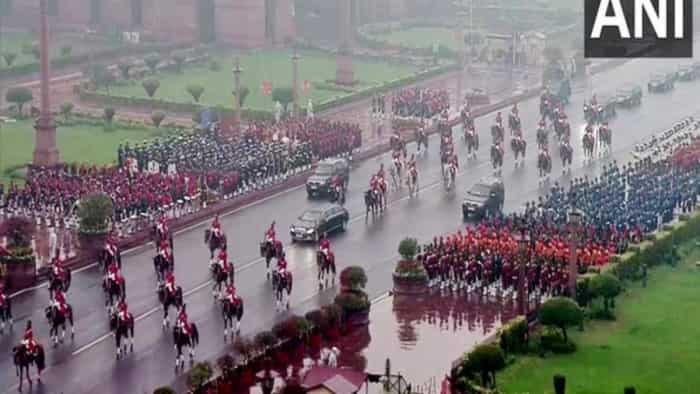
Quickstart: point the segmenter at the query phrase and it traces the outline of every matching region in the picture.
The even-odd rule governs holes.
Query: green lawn
[[[210,71],[208,65],[187,67],[182,74],[171,72],[163,72],[155,77],[160,80],[160,86],[154,98],[177,102],[194,102],[185,89],[190,84],[201,84],[205,89],[201,102],[207,105],[222,105],[228,107],[232,107],[233,76],[232,72],[233,58],[221,56],[215,59],[221,66],[220,71]],[[266,109],[270,110],[274,107],[271,98],[263,95],[261,88],[263,81],[271,81],[274,87],[292,87],[292,64],[289,51],[275,50],[277,51],[260,51],[241,57],[241,85],[249,88],[250,93],[245,102],[245,108]],[[309,98],[316,104],[347,94],[346,92],[312,88],[306,97],[303,90],[305,79],[315,84],[335,79],[336,64],[334,56],[318,52],[301,52],[299,63],[299,85],[301,96],[300,103],[304,108]],[[417,71],[414,67],[410,66],[354,61],[355,76],[359,83],[358,90],[403,77]],[[135,81],[129,84],[110,88],[110,94],[129,97],[147,97],[140,81]]]
[[[116,153],[119,142],[128,141],[135,142],[154,137],[158,134],[158,130],[150,128],[136,129],[120,129],[116,124],[114,130],[107,132],[98,126],[88,126],[58,127],[57,132],[57,142],[61,161],[101,164],[106,164],[116,162]],[[34,145],[34,134],[33,123],[27,120],[23,120],[15,123],[6,123],[0,127],[0,182],[10,182],[5,169],[31,162]]]
[[[411,28],[373,35],[375,38],[392,44],[412,48],[420,48],[433,47],[435,44],[442,45],[454,50],[458,49],[458,44],[454,36],[454,31],[446,28],[419,27]]]
[[[553,393],[552,376],[558,373],[567,377],[567,393],[578,394],[621,394],[625,386],[635,385],[637,393],[651,394],[696,393],[700,384],[700,374],[696,374],[700,359],[700,304],[698,300],[698,289],[700,285],[700,270],[693,265],[700,259],[700,249],[696,248],[676,270],[666,266],[650,272],[649,288],[644,289],[634,284],[619,301],[616,322],[587,324],[585,332],[573,334],[579,349],[574,355],[554,356],[545,358],[531,357],[520,359],[498,376],[498,385],[502,393]]]

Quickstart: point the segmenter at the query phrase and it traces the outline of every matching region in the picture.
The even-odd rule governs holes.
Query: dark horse
[[[4,332],[5,325],[8,324],[12,330],[13,319],[11,303],[11,299],[7,296],[5,299],[4,305],[0,306],[0,335]]]
[[[324,285],[328,287],[328,281],[330,277],[332,286],[335,282],[336,270],[335,258],[333,253],[329,252],[328,256],[319,250],[317,253],[317,261],[319,288],[323,289]]]
[[[157,250],[162,240],[167,240],[169,243],[171,249],[174,250],[174,246],[172,232],[168,231],[164,234],[159,231],[157,225],[153,225],[151,229],[151,236]]]
[[[61,344],[65,336],[65,330],[66,322],[69,322],[71,327],[71,339],[74,339],[74,328],[73,311],[71,306],[67,304],[66,312],[62,313],[57,306],[53,305],[46,308],[45,313],[50,326],[50,336],[55,346],[57,346],[60,340]],[[61,338],[59,340],[58,333],[59,328],[61,328]]]
[[[118,312],[111,313],[110,322],[110,328],[114,333],[117,351],[116,354],[117,361],[122,355],[126,355],[127,351],[127,338],[129,342],[129,351],[133,353],[134,341],[134,317],[130,312],[126,318],[127,319],[120,319]]]
[[[273,258],[279,259],[283,254],[284,251],[282,243],[278,240],[273,243],[266,240],[260,243],[260,251],[261,257],[264,257],[266,262],[267,276],[268,281],[271,275],[270,270],[270,263]]]
[[[116,281],[108,278],[103,279],[103,288],[106,297],[105,304],[108,310],[108,313],[111,313],[113,308],[115,299],[118,300],[126,296],[126,285],[124,281],[120,284]]]
[[[277,274],[277,279],[273,281],[273,288],[275,295],[276,304],[276,308],[278,311],[285,308],[285,306],[288,310],[290,306],[289,297],[291,294],[293,281],[291,272],[287,271],[285,275],[281,275]]]
[[[167,273],[174,271],[174,259],[172,254],[170,260],[164,258],[161,254],[157,254],[153,260],[154,268],[157,278],[158,283],[163,282]]]
[[[213,295],[215,298],[221,293],[223,285],[226,281],[234,282],[234,276],[235,272],[234,268],[230,264],[230,270],[227,274],[222,268],[218,262],[211,265],[212,277],[214,282],[213,289]]]
[[[50,294],[53,294],[57,289],[65,293],[69,290],[71,284],[72,278],[72,274],[70,268],[64,268],[64,277],[60,278],[54,275],[54,271],[52,267],[49,272],[49,287],[48,287]]]
[[[31,388],[32,382],[29,371],[31,364],[35,364],[37,371],[37,379],[40,384],[41,382],[41,373],[45,368],[45,356],[43,347],[37,343],[34,353],[29,353],[27,346],[21,344],[13,348],[13,358],[16,369],[16,374],[20,377],[19,390],[21,393],[25,374],[28,382]]]
[[[210,259],[213,259],[215,251],[222,248],[226,245],[227,241],[226,239],[226,235],[222,233],[220,236],[216,236],[209,228],[205,232],[205,243],[209,247],[210,253]]]
[[[113,256],[104,248],[98,253],[98,261],[102,268],[103,272],[106,272],[109,265],[112,261],[116,261],[118,267],[121,269],[122,265],[121,256],[121,252],[120,248],[116,248],[115,256]]]
[[[364,194],[364,198],[366,207],[366,218],[370,212],[374,215],[381,209],[381,204],[378,195],[375,194],[372,189],[368,189]]]
[[[197,327],[194,323],[190,323],[190,333],[188,336],[179,325],[173,326],[173,339],[177,352],[175,368],[177,372],[178,369],[184,369],[185,359],[184,361],[183,349],[185,346],[189,347],[190,364],[194,363],[194,350],[199,342],[199,336]]]
[[[179,286],[176,287],[174,293],[172,293],[166,290],[165,285],[161,284],[158,289],[158,297],[163,307],[164,314],[163,321],[163,327],[164,329],[169,326],[168,316],[169,308],[172,306],[178,310],[182,307],[183,303],[183,292],[181,287]]]
[[[229,327],[231,338],[240,333],[240,325],[244,312],[244,304],[242,298],[239,296],[235,296],[235,302],[233,303],[227,298],[221,299],[222,307],[222,316],[224,320],[224,337],[225,341],[229,333]],[[234,327],[234,319],[236,319],[235,330]]]

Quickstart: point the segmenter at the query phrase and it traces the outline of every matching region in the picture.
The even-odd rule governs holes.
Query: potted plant
[[[418,251],[418,243],[416,239],[410,238],[405,238],[400,243],[398,249],[401,258],[398,262],[393,273],[394,292],[398,294],[419,294],[425,292],[427,288],[428,275],[422,263],[415,260],[415,257]]]
[[[202,362],[195,364],[189,373],[187,378],[189,386],[194,393],[198,393],[202,392],[206,385],[212,377],[213,373],[211,365],[207,362]]]
[[[113,204],[111,198],[107,195],[103,193],[95,193],[85,196],[80,200],[77,214],[79,221],[79,234],[81,242],[81,246],[84,251],[92,256],[96,257],[103,245],[106,237],[110,231],[113,214]]]
[[[7,253],[0,256],[0,263],[6,267],[8,286],[14,288],[22,288],[34,284],[36,277],[36,261],[31,244],[35,228],[31,220],[21,217],[16,216],[9,218],[0,224],[0,236],[6,237],[7,241]]]
[[[370,302],[368,296],[364,290],[367,281],[367,277],[363,268],[358,266],[350,266],[343,270],[340,275],[341,291],[336,297],[334,303],[340,308],[341,312],[342,321],[350,327],[357,325],[365,325],[369,323],[369,318]]]

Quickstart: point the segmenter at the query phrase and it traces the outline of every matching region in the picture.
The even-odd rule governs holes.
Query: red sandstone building
[[[248,48],[283,44],[299,35],[309,39],[333,39],[337,38],[339,20],[338,2],[345,1],[350,5],[352,24],[359,24],[381,20],[420,16],[425,17],[439,9],[433,0],[48,0],[49,16],[54,29],[61,31],[84,31],[88,28],[104,32],[123,31],[136,31],[149,38],[186,43],[207,42],[213,41],[238,47]],[[3,22],[13,27],[38,27],[39,0],[9,0],[11,4],[10,17],[4,18]]]

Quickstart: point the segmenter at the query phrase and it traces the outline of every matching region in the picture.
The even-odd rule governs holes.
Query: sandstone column
[[[40,0],[40,72],[41,76],[40,83],[41,100],[40,107],[40,114],[35,124],[36,135],[35,144],[35,149],[33,155],[33,164],[36,166],[49,166],[57,164],[59,158],[58,151],[56,147],[56,127],[51,113],[50,98],[50,68],[49,53],[48,9],[47,0]]]
[[[234,95],[234,123],[236,128],[240,130],[241,120],[241,95],[240,76],[242,69],[240,66],[240,60],[238,56],[235,59],[235,64],[233,70],[235,86]]]
[[[296,118],[299,116],[299,100],[298,77],[298,62],[300,58],[295,47],[292,58],[293,76],[292,74],[293,94],[293,117]]]
[[[354,78],[354,72],[352,62],[352,38],[351,15],[351,0],[339,0],[338,5],[339,44],[340,43],[336,60],[337,64],[336,77],[336,83],[342,85],[353,85],[355,81]]]

